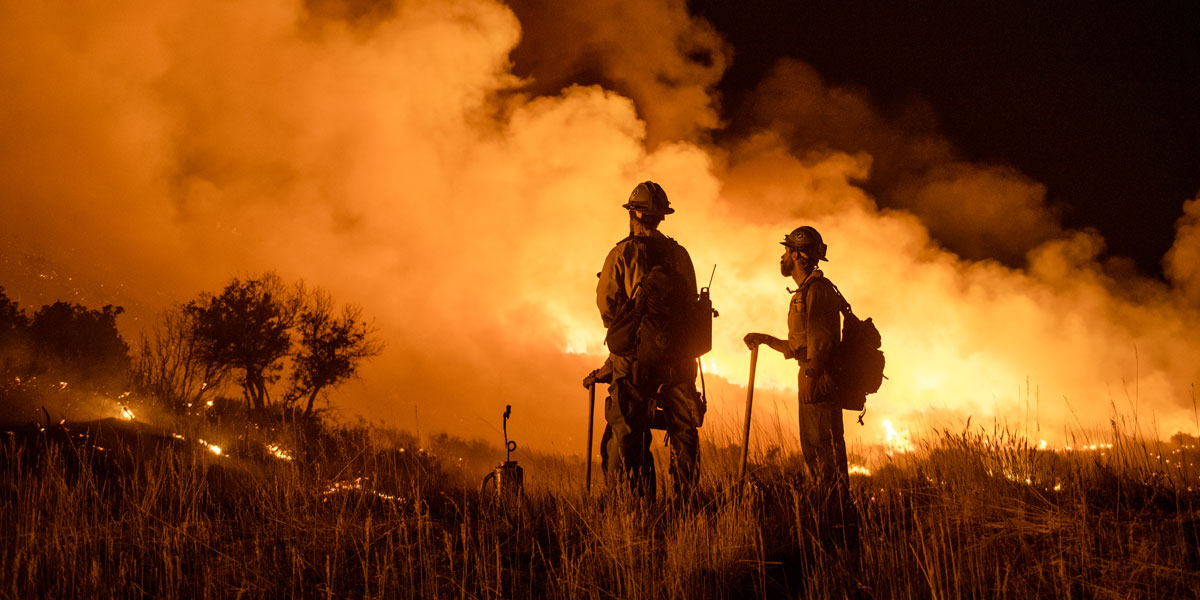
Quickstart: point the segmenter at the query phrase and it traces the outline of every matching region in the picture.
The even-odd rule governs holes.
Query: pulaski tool
[[[589,493],[591,488],[592,459],[594,424],[594,414],[596,382],[592,381],[588,386],[589,394],[588,422],[587,439],[587,451],[585,456],[586,466],[585,488]]]
[[[748,447],[750,434],[751,416],[756,366],[758,354],[758,348],[756,345],[751,351],[751,357],[749,375],[747,386],[747,394],[746,409],[744,421],[743,446],[741,457],[739,473],[739,480],[744,480],[748,454]]]

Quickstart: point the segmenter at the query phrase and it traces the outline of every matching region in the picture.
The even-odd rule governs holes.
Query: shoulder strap
[[[804,283],[799,290],[803,294],[807,294],[808,288],[818,280],[825,280],[832,288],[842,303],[838,310],[845,315],[853,315],[852,309],[850,305],[843,295],[834,283],[822,274]]]
[[[830,285],[838,296],[841,301],[842,306],[840,308],[841,312],[845,315],[853,315],[853,312],[851,306],[837,287],[837,286],[830,281]]]

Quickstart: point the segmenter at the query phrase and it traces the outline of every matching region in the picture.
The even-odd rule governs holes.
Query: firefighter
[[[661,186],[648,180],[636,186],[624,207],[629,213],[630,235],[617,243],[605,259],[597,287],[597,306],[606,329],[612,370],[608,397],[605,402],[605,473],[610,485],[626,482],[635,495],[655,499],[654,463],[650,452],[651,427],[658,409],[670,446],[673,487],[678,499],[690,499],[698,478],[698,427],[702,424],[703,405],[695,384],[697,369],[695,359],[684,351],[680,326],[688,302],[694,303],[697,295],[695,272],[687,250],[657,229],[665,216],[674,212]]]
[[[857,520],[849,500],[848,469],[841,408],[830,371],[831,354],[840,337],[840,310],[843,300],[832,284],[817,267],[820,261],[826,261],[827,247],[817,230],[810,226],[801,226],[787,234],[781,243],[784,247],[780,262],[781,276],[792,278],[798,285],[791,298],[788,314],[788,338],[783,340],[764,333],[748,333],[743,340],[750,349],[764,345],[799,363],[798,387],[800,440],[803,457],[811,478],[826,496],[825,516],[830,519],[830,525],[842,531],[830,531],[831,536],[849,544],[857,545]]]

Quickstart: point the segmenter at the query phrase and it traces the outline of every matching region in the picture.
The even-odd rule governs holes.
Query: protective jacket
[[[811,397],[804,398],[806,389],[811,387],[812,382],[806,381],[805,370],[810,367],[822,372],[828,369],[831,354],[840,337],[840,309],[842,301],[831,282],[825,278],[819,269],[815,269],[801,284],[799,289],[793,294],[788,313],[788,323],[789,331],[786,358],[796,358],[800,365],[801,398],[811,403],[827,399]]]

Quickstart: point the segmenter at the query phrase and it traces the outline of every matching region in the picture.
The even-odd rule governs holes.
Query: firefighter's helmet
[[[622,206],[627,209],[639,211],[645,214],[661,216],[671,214],[675,211],[670,206],[666,193],[659,184],[651,181],[646,181],[637,185],[631,194],[627,203]]]
[[[829,261],[826,257],[827,247],[818,231],[810,226],[801,226],[786,235],[781,244],[800,252],[818,261],[822,260]]]

